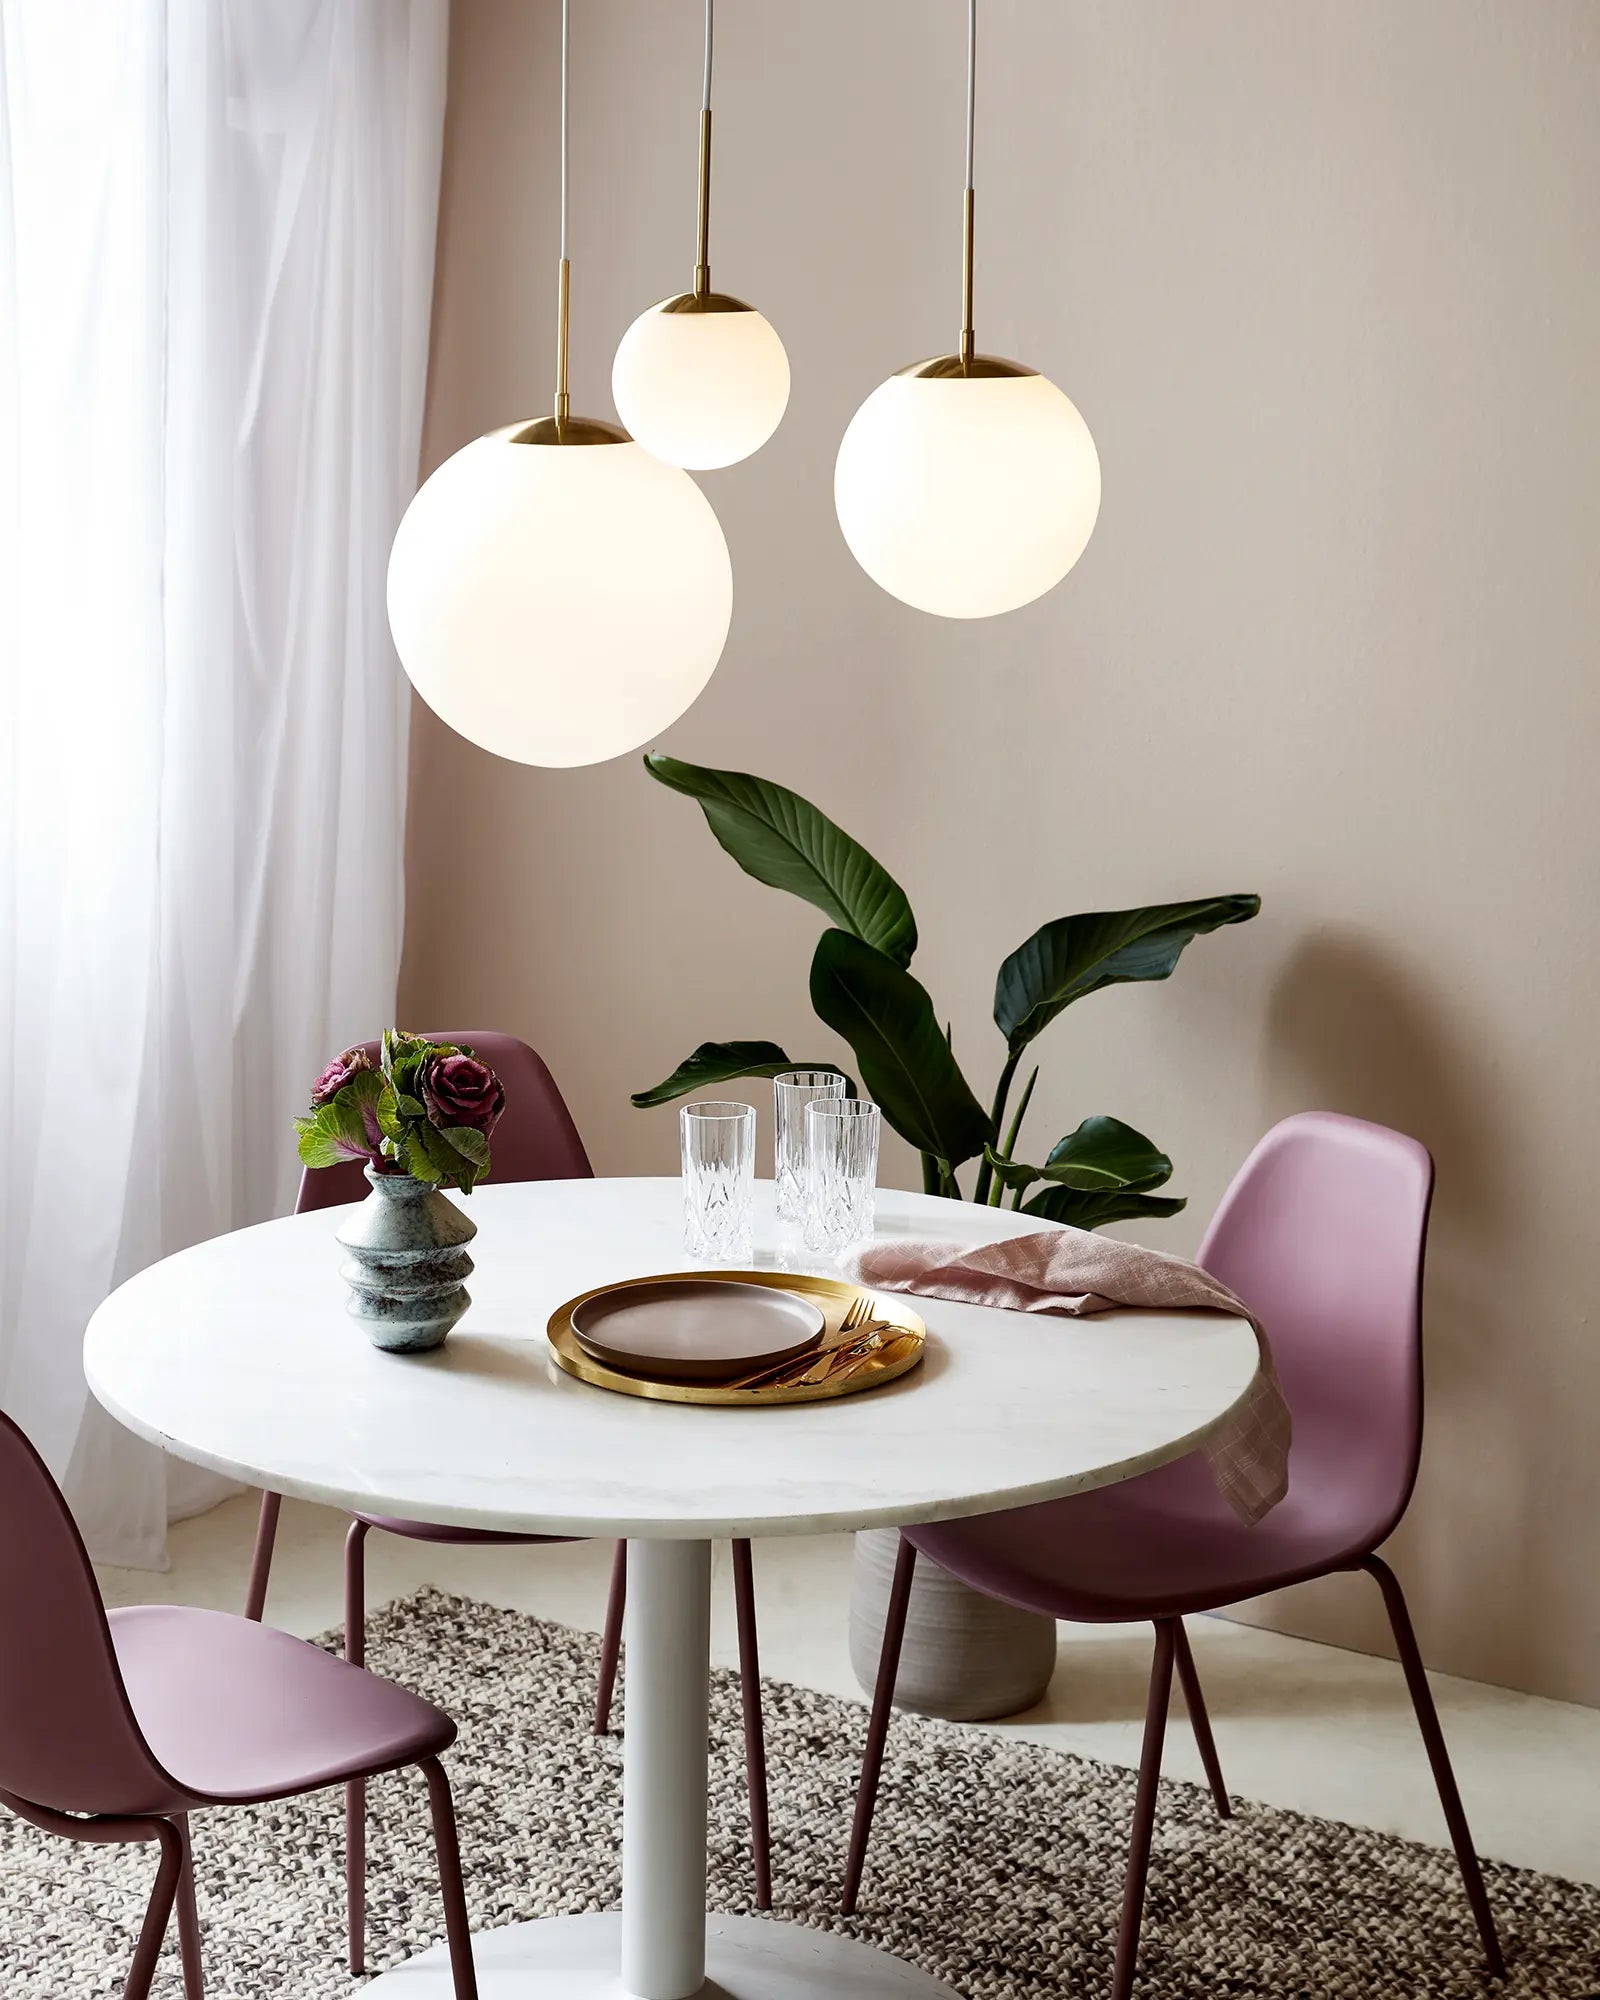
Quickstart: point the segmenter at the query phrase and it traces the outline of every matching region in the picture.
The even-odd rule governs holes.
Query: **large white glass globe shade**
[[[790,371],[783,343],[762,314],[722,295],[712,295],[712,310],[682,294],[651,307],[630,324],[619,345],[612,370],[613,398],[624,426],[648,452],[674,465],[697,470],[720,468],[749,457],[771,437],[785,412],[790,390]]]
[[[396,533],[388,573],[388,611],[399,658],[421,697],[448,726],[487,750],[530,765],[571,766],[607,761],[647,742],[685,711],[709,680],[724,647],[732,609],[732,568],[722,529],[708,501],[690,477],[601,425],[581,425],[617,441],[557,444],[518,442],[518,426],[480,437],[442,464],[416,493]]]
[[[861,567],[885,590],[912,606],[946,617],[971,618],[1003,613],[1045,594],[1073,567],[1090,539],[1101,498],[1100,466],[1091,434],[1074,404],[1048,379],[1035,373],[919,373],[913,370],[890,377],[864,401],[844,434],[835,466],[835,504],[844,538]]]

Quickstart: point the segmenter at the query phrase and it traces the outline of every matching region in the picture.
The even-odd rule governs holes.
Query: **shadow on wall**
[[[1520,1544],[1537,1439],[1512,1428],[1517,1402],[1501,1393],[1508,1362],[1504,1302],[1518,1295],[1515,1201],[1507,1165],[1515,1132],[1515,1106],[1496,1097],[1502,1086],[1460,1030],[1448,997],[1372,937],[1352,930],[1330,930],[1308,937],[1287,962],[1270,1001],[1263,1072],[1269,1120],[1309,1106],[1340,1111],[1404,1130],[1427,1144],[1439,1169],[1430,1232],[1424,1316],[1427,1395],[1423,1467],[1414,1504],[1392,1547],[1430,1665],[1477,1678],[1525,1684],[1532,1663],[1518,1657],[1517,1629],[1543,1596],[1536,1564],[1512,1559]],[[1347,1576],[1258,1600],[1242,1613],[1247,1621],[1376,1653],[1393,1653],[1378,1594],[1364,1577]],[[1428,1638],[1449,1625],[1456,1641],[1446,1654]]]

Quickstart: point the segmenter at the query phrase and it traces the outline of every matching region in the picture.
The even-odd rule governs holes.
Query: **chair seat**
[[[1215,1609],[1346,1566],[1382,1541],[1392,1524],[1361,1519],[1339,1481],[1293,1476],[1287,1497],[1254,1527],[1240,1520],[1219,1493],[1205,1460],[1197,1454],[1121,1484],[1043,1504],[905,1531],[918,1550],[964,1582],[1016,1606],[1073,1622],[1122,1622]]]
[[[510,1533],[453,1526],[351,1510],[353,1518],[370,1527],[401,1537],[430,1543],[463,1546],[498,1545],[553,1545],[584,1539],[579,1537]]]
[[[139,1606],[109,1612],[110,1632],[133,1712],[153,1756],[186,1797],[152,1802],[147,1810],[172,1810],[176,1804],[257,1802],[311,1791],[349,1779],[393,1769],[445,1750],[457,1736],[453,1721],[429,1702],[363,1669],[356,1668],[283,1631],[229,1614],[178,1606]]]

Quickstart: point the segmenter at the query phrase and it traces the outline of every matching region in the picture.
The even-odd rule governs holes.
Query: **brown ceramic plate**
[[[709,1279],[643,1280],[613,1287],[584,1301],[571,1314],[572,1331],[584,1350],[608,1366],[669,1381],[718,1382],[796,1357],[821,1338],[826,1324],[823,1310],[809,1299],[786,1289]]]

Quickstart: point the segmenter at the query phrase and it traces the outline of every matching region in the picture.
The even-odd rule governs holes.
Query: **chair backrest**
[[[1290,1497],[1321,1515],[1325,1526],[1371,1548],[1395,1527],[1409,1499],[1419,1463],[1422,1431],[1421,1285],[1434,1171],[1432,1159],[1420,1142],[1380,1125],[1337,1114],[1313,1112],[1287,1118],[1266,1134],[1238,1172],[1212,1219],[1197,1260],[1248,1303],[1267,1331],[1294,1423]]]
[[[507,1105],[491,1138],[491,1168],[486,1180],[508,1182],[591,1177],[593,1171],[573,1119],[546,1064],[532,1048],[516,1037],[494,1032],[447,1031],[430,1034],[429,1039],[468,1046],[501,1077]],[[296,1213],[358,1201],[368,1193],[362,1165],[357,1161],[303,1172]],[[379,1042],[362,1044],[373,1061],[378,1061]]]
[[[140,1812],[175,1789],[147,1748],[128,1701],[101,1599],[80,1535],[60,1490],[30,1441],[10,1417],[0,1412],[0,1790],[32,1804],[61,1812],[108,1814]]]

